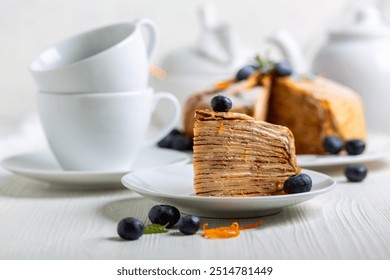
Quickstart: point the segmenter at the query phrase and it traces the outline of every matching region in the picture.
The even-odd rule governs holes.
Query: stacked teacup
[[[154,145],[174,128],[180,118],[180,105],[176,98],[168,93],[156,93],[148,85],[150,59],[155,49],[156,41],[156,27],[150,19],[140,19],[130,23],[123,23],[107,26],[77,35],[51,46],[38,55],[30,65],[30,70],[38,88],[37,106],[42,126],[51,150],[62,167],[66,170],[89,171],[130,171],[132,163],[141,149],[146,146]],[[167,113],[166,122],[149,134],[152,114],[158,103],[163,100],[171,105]],[[147,44],[141,32],[144,27],[148,32]]]

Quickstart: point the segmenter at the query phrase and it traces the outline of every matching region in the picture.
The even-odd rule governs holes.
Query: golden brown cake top
[[[332,99],[337,98],[359,100],[360,98],[356,92],[349,88],[336,82],[320,76],[316,76],[312,78],[307,78],[303,77],[300,79],[295,79],[290,77],[282,78],[277,78],[278,83],[286,83],[289,87],[294,88],[298,90],[303,91],[310,95],[319,100]]]
[[[196,119],[204,120],[213,119],[227,119],[234,120],[232,119],[241,120],[254,120],[254,118],[249,116],[245,114],[234,112],[217,112],[206,109],[202,110],[196,110],[195,113]]]
[[[282,125],[272,124],[266,121],[256,120],[252,117],[245,114],[234,112],[228,111],[230,112],[217,112],[206,109],[200,109],[195,111],[195,120],[203,121],[212,120],[227,120],[246,121],[259,124],[263,128],[269,131],[281,131],[286,132],[286,136],[287,135],[293,139],[292,133],[288,127]]]

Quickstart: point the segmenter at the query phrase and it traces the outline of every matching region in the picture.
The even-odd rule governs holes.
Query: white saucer
[[[41,152],[33,153],[10,157],[3,160],[2,164],[4,168],[16,174],[23,176],[57,185],[93,187],[116,187],[121,186],[120,180],[122,176],[129,172],[129,170],[125,171],[110,172],[90,171],[66,171],[62,169],[50,151],[45,151]],[[172,150],[153,147],[142,150],[133,165],[133,170],[137,170],[154,167],[189,162],[190,158],[187,154]]]
[[[288,195],[245,197],[202,197],[194,195],[193,178],[193,164],[184,164],[186,165],[160,167],[140,170],[127,174],[122,178],[122,182],[127,188],[136,192],[143,196],[163,204],[168,204],[176,206],[182,212],[205,217],[222,218],[244,218],[255,217],[273,214],[279,212],[282,208],[306,201],[333,189],[335,185],[335,181],[327,175],[318,172],[307,170],[301,170],[312,178],[313,182],[313,186],[310,192]]]
[[[297,155],[297,161],[299,166],[303,168],[310,168],[332,166],[343,165],[348,164],[363,163],[383,159],[390,155],[390,135],[382,133],[374,132],[368,132],[366,151],[360,155],[353,156],[345,154],[335,155]]]

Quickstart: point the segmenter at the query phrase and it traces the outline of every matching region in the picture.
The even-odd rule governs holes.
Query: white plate
[[[348,164],[361,163],[373,161],[382,159],[390,155],[390,135],[386,134],[369,132],[368,134],[366,151],[360,155],[352,156],[344,154],[336,155],[297,155],[297,160],[300,167],[307,168],[321,167],[343,165]]]
[[[15,156],[3,160],[2,164],[4,168],[16,174],[57,185],[93,187],[116,187],[121,186],[121,177],[130,171],[123,171],[111,172],[89,171],[66,171],[62,169],[50,151],[43,151],[43,152],[33,153]],[[154,167],[189,162],[190,158],[187,154],[177,151],[153,147],[151,148],[143,149],[133,164],[133,170],[137,170]]]
[[[136,171],[128,174],[122,178],[122,182],[127,188],[136,192],[143,196],[163,204],[175,205],[182,212],[205,217],[224,218],[245,218],[263,216],[273,214],[279,212],[282,208],[306,201],[333,189],[335,185],[335,181],[328,176],[318,172],[307,170],[302,171],[312,177],[313,182],[313,186],[310,192],[286,195],[246,197],[203,197],[194,195],[193,178],[193,164],[187,164],[185,165],[160,167]]]

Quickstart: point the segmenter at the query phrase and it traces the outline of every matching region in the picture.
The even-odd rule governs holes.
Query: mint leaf
[[[166,227],[158,224],[150,224],[146,226],[145,226],[144,230],[144,234],[155,234],[164,233],[168,232],[168,229],[164,228]]]
[[[263,74],[267,74],[273,70],[275,66],[275,65],[271,60],[266,57],[269,55],[265,55],[265,57],[261,57],[260,55],[256,55],[255,58],[255,65],[256,63],[259,68],[259,71]]]

